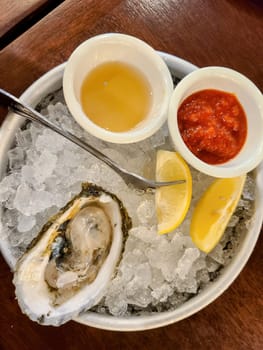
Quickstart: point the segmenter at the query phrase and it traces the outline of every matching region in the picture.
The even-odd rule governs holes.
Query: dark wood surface
[[[1,10],[0,15],[0,38],[25,18],[30,15],[37,9],[47,2],[47,0],[30,0],[24,1],[8,0],[0,0],[0,6]]]
[[[0,49],[1,49],[18,36],[21,32],[26,30],[36,22],[42,17],[49,12],[64,0],[0,0]]]
[[[263,1],[221,0],[187,0],[183,1],[167,0],[158,1],[140,0],[103,0],[97,1],[67,0],[6,47],[0,53],[0,86],[18,96],[35,80],[51,68],[65,61],[76,46],[84,40],[99,33],[112,32],[121,32],[134,35],[146,41],[156,49],[168,52],[183,58],[201,67],[215,65],[231,67],[244,74],[263,91]],[[240,275],[228,290],[213,303],[197,314],[187,319],[172,325],[154,330],[131,333],[112,332],[95,329],[72,322],[58,328],[40,326],[30,321],[20,312],[15,299],[11,273],[4,260],[0,257],[0,350],[21,349],[127,349],[263,349],[263,304],[261,295],[263,283],[263,240],[261,236],[248,263]]]

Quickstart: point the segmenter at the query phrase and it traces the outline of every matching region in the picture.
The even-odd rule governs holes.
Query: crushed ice
[[[216,277],[220,268],[228,263],[235,252],[240,236],[246,232],[249,219],[253,215],[254,185],[253,177],[248,177],[242,198],[235,213],[231,219],[223,239],[209,255],[200,252],[193,244],[188,234],[192,209],[199,197],[211,181],[211,178],[191,169],[194,183],[192,205],[184,222],[176,231],[166,235],[157,235],[154,205],[154,196],[150,194],[140,194],[129,188],[115,172],[89,154],[50,130],[29,122],[24,129],[16,133],[16,146],[8,152],[9,162],[9,171],[0,183],[0,201],[3,208],[1,223],[1,239],[7,239],[14,258],[19,258],[27,246],[50,216],[67,203],[71,197],[80,191],[81,183],[87,181],[93,182],[114,193],[121,199],[133,220],[133,227],[126,242],[122,260],[102,302],[93,309],[98,312],[109,312],[116,316],[166,310],[176,307],[195,294]],[[132,145],[115,145],[98,140],[84,132],[75,124],[63,102],[59,91],[60,102],[48,105],[42,112],[49,115],[51,120],[88,142],[126,168],[149,177],[154,177],[155,157],[156,149],[160,148],[169,149],[167,124],[151,138]]]

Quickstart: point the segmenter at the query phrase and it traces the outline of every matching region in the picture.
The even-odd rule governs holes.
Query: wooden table
[[[110,32],[122,32],[136,36],[146,41],[156,49],[168,52],[183,58],[199,66],[219,65],[233,68],[245,74],[263,91],[263,5],[261,0],[198,0],[194,1],[156,0],[98,0],[66,0],[23,33],[16,33],[17,38],[4,47],[0,53],[0,86],[18,96],[34,81],[50,69],[66,60],[74,48],[84,40],[99,33]],[[27,349],[158,349],[254,349],[263,349],[263,304],[261,295],[263,284],[263,240],[261,236],[248,263],[241,274],[229,289],[213,303],[197,314],[178,323],[159,329],[133,333],[112,332],[100,330],[70,322],[58,328],[40,326],[32,322],[20,312],[15,299],[11,273],[4,260],[0,257],[0,349],[6,350]],[[12,24],[12,15],[7,24]]]

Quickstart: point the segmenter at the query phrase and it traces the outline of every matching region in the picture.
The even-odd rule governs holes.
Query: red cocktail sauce
[[[212,89],[207,89],[195,93],[186,98],[182,103],[178,111],[178,124],[181,135],[188,148],[201,160],[209,164],[221,164],[235,157],[242,147],[245,142],[247,134],[247,121],[245,113],[240,103],[234,94]]]

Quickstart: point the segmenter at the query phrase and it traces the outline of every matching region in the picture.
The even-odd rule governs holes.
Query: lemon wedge
[[[181,156],[176,152],[160,150],[157,152],[156,171],[156,181],[162,181],[185,180],[185,183],[160,188],[156,189],[155,200],[158,224],[158,234],[164,234],[170,232],[180,225],[184,219],[186,215],[190,205],[192,193],[192,179],[190,170],[188,166]]]
[[[213,182],[199,200],[194,210],[191,222],[190,230],[190,234],[193,241],[199,249],[207,253],[208,253],[214,248],[221,238],[230,219],[236,207],[241,195],[245,183],[246,175],[243,175],[238,177],[217,179]]]

